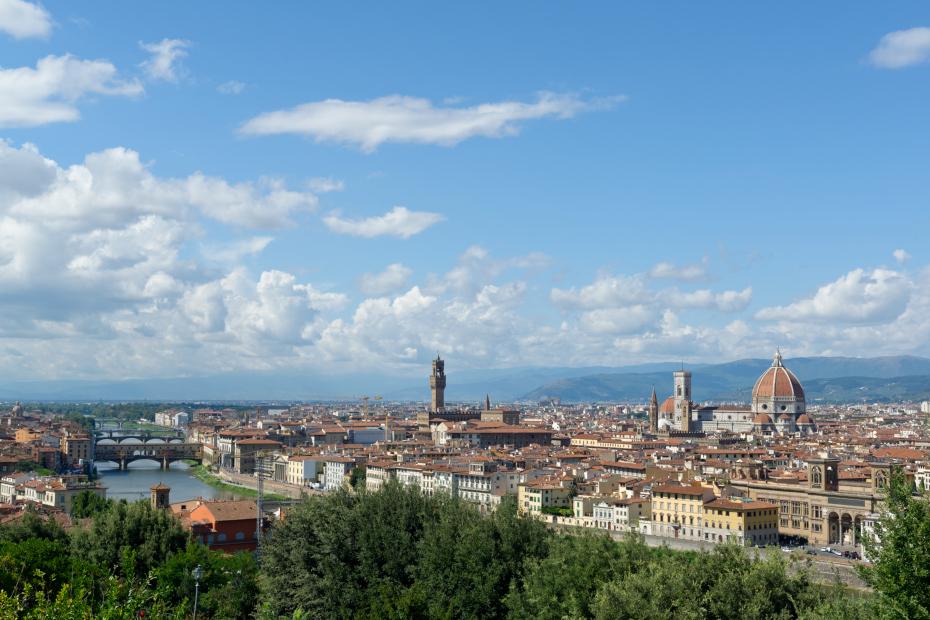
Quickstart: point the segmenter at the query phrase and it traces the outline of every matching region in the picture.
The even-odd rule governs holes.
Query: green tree
[[[874,536],[865,536],[865,548],[873,565],[860,567],[860,573],[864,580],[875,589],[879,596],[879,608],[881,616],[885,618],[921,620],[930,618],[930,504],[926,495],[915,495],[913,488],[900,468],[895,468],[891,474],[883,504],[884,514],[875,526]]]
[[[31,539],[55,540],[66,544],[69,540],[68,535],[57,521],[53,518],[39,515],[34,510],[27,508],[21,519],[13,523],[0,527],[0,541],[20,542]]]
[[[270,618],[286,617],[301,609],[313,618],[341,617],[340,610],[347,609],[345,616],[358,606],[353,601],[355,594],[350,578],[355,566],[354,540],[356,536],[350,524],[351,515],[358,498],[343,492],[337,492],[322,497],[316,496],[307,499],[289,512],[286,519],[275,524],[263,544],[261,554],[261,584],[263,603],[263,613]]]
[[[99,513],[107,511],[111,505],[112,501],[91,491],[82,491],[74,497],[71,512],[71,516],[79,519],[91,517]]]
[[[227,554],[209,549],[199,542],[191,541],[184,550],[171,556],[152,573],[159,593],[163,599],[177,601],[180,606],[190,608],[193,597],[195,584],[192,574],[195,566],[201,566],[203,573],[200,583],[199,614],[206,618],[245,619],[253,617],[258,598],[257,567],[253,555],[249,553]]]
[[[147,583],[134,581],[123,581],[111,576],[104,584],[105,597],[99,603],[95,603],[92,596],[85,590],[66,585],[56,594],[51,594],[42,587],[27,587],[22,593],[0,592],[0,620],[137,620],[144,612],[144,617],[168,620],[182,620],[186,615],[184,609],[179,608],[174,602],[159,599]]]
[[[585,533],[577,536],[561,535],[550,542],[548,555],[541,558],[527,558],[527,570],[521,586],[515,586],[506,598],[510,618],[520,619],[592,618],[595,593],[603,584],[613,579],[620,579],[644,566],[654,555],[639,536],[631,536],[618,543],[605,534]]]
[[[55,593],[68,582],[72,572],[72,564],[68,544],[59,540],[43,538],[28,538],[18,542],[0,542],[0,590],[11,591],[23,590],[27,583],[42,585],[51,592]],[[33,581],[37,574],[41,576],[38,582]]]
[[[96,515],[89,529],[77,532],[71,539],[74,553],[108,570],[121,571],[122,575],[134,574],[144,575],[175,553],[184,549],[190,537],[188,532],[183,529],[178,520],[166,511],[153,509],[148,502],[112,502],[106,510]]]
[[[350,475],[350,486],[357,491],[365,487],[366,479],[366,471],[364,466],[359,466],[352,469]]]

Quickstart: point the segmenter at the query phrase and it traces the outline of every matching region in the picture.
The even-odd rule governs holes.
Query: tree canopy
[[[867,555],[872,561],[871,566],[862,567],[860,571],[863,579],[877,591],[881,617],[891,619],[930,620],[930,503],[926,492],[917,493],[902,471],[897,468],[892,471],[884,504],[884,515],[876,524],[874,534],[866,536],[865,543]]]
[[[895,476],[887,500],[890,513],[877,528],[880,544],[869,543],[877,561],[864,573],[877,595],[815,580],[807,563],[777,554],[757,554],[741,547],[723,544],[708,552],[683,552],[649,547],[636,534],[617,541],[600,531],[568,534],[547,529],[541,521],[520,516],[511,497],[486,516],[470,505],[446,496],[427,496],[393,482],[377,492],[348,489],[302,500],[271,528],[257,559],[251,554],[224,555],[191,539],[169,512],[153,510],[147,502],[83,502],[88,524],[68,534],[50,520],[29,513],[15,524],[0,527],[0,618],[133,618],[142,610],[151,618],[188,618],[192,609],[194,567],[202,567],[198,617],[242,619],[409,619],[630,619],[761,620],[765,619],[844,620],[927,618],[928,504]]]

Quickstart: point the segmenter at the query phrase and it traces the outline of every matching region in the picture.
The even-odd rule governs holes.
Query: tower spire
[[[650,430],[653,434],[658,432],[658,404],[655,386],[653,386],[650,402],[648,408],[648,413]]]

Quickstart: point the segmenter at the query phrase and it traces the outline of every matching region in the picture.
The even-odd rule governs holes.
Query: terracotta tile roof
[[[719,498],[711,501],[705,504],[706,507],[727,510],[744,511],[770,509],[778,509],[777,505],[771,503],[759,501],[736,501]]]
[[[191,512],[192,519],[199,519],[199,515],[207,512],[214,522],[235,521],[250,519],[256,519],[257,513],[257,506],[255,501],[251,500],[231,500],[229,501],[210,501],[202,503],[199,507]]]
[[[709,492],[713,493],[712,490],[707,488],[696,486],[663,485],[653,486],[652,493],[670,493],[682,495],[702,496]]]

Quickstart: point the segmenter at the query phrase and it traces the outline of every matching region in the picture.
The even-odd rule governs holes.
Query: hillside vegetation
[[[656,619],[930,619],[930,511],[925,497],[913,496],[899,474],[893,478],[889,504],[893,516],[878,526],[884,547],[869,550],[878,561],[862,575],[877,592],[853,592],[842,586],[816,583],[805,565],[772,553],[758,560],[740,546],[718,546],[711,552],[681,552],[649,547],[634,536],[618,542],[603,534],[570,535],[549,530],[540,521],[519,517],[513,501],[505,501],[492,516],[482,516],[472,507],[450,498],[426,496],[393,483],[376,493],[342,491],[306,499],[277,522],[262,548],[258,566],[250,553],[226,556],[191,540],[170,515],[151,509],[147,503],[81,502],[79,516],[87,518],[87,525],[70,533],[35,515],[16,524],[0,527],[0,619],[189,618],[193,612],[193,567],[202,565],[198,618],[381,619]]]

